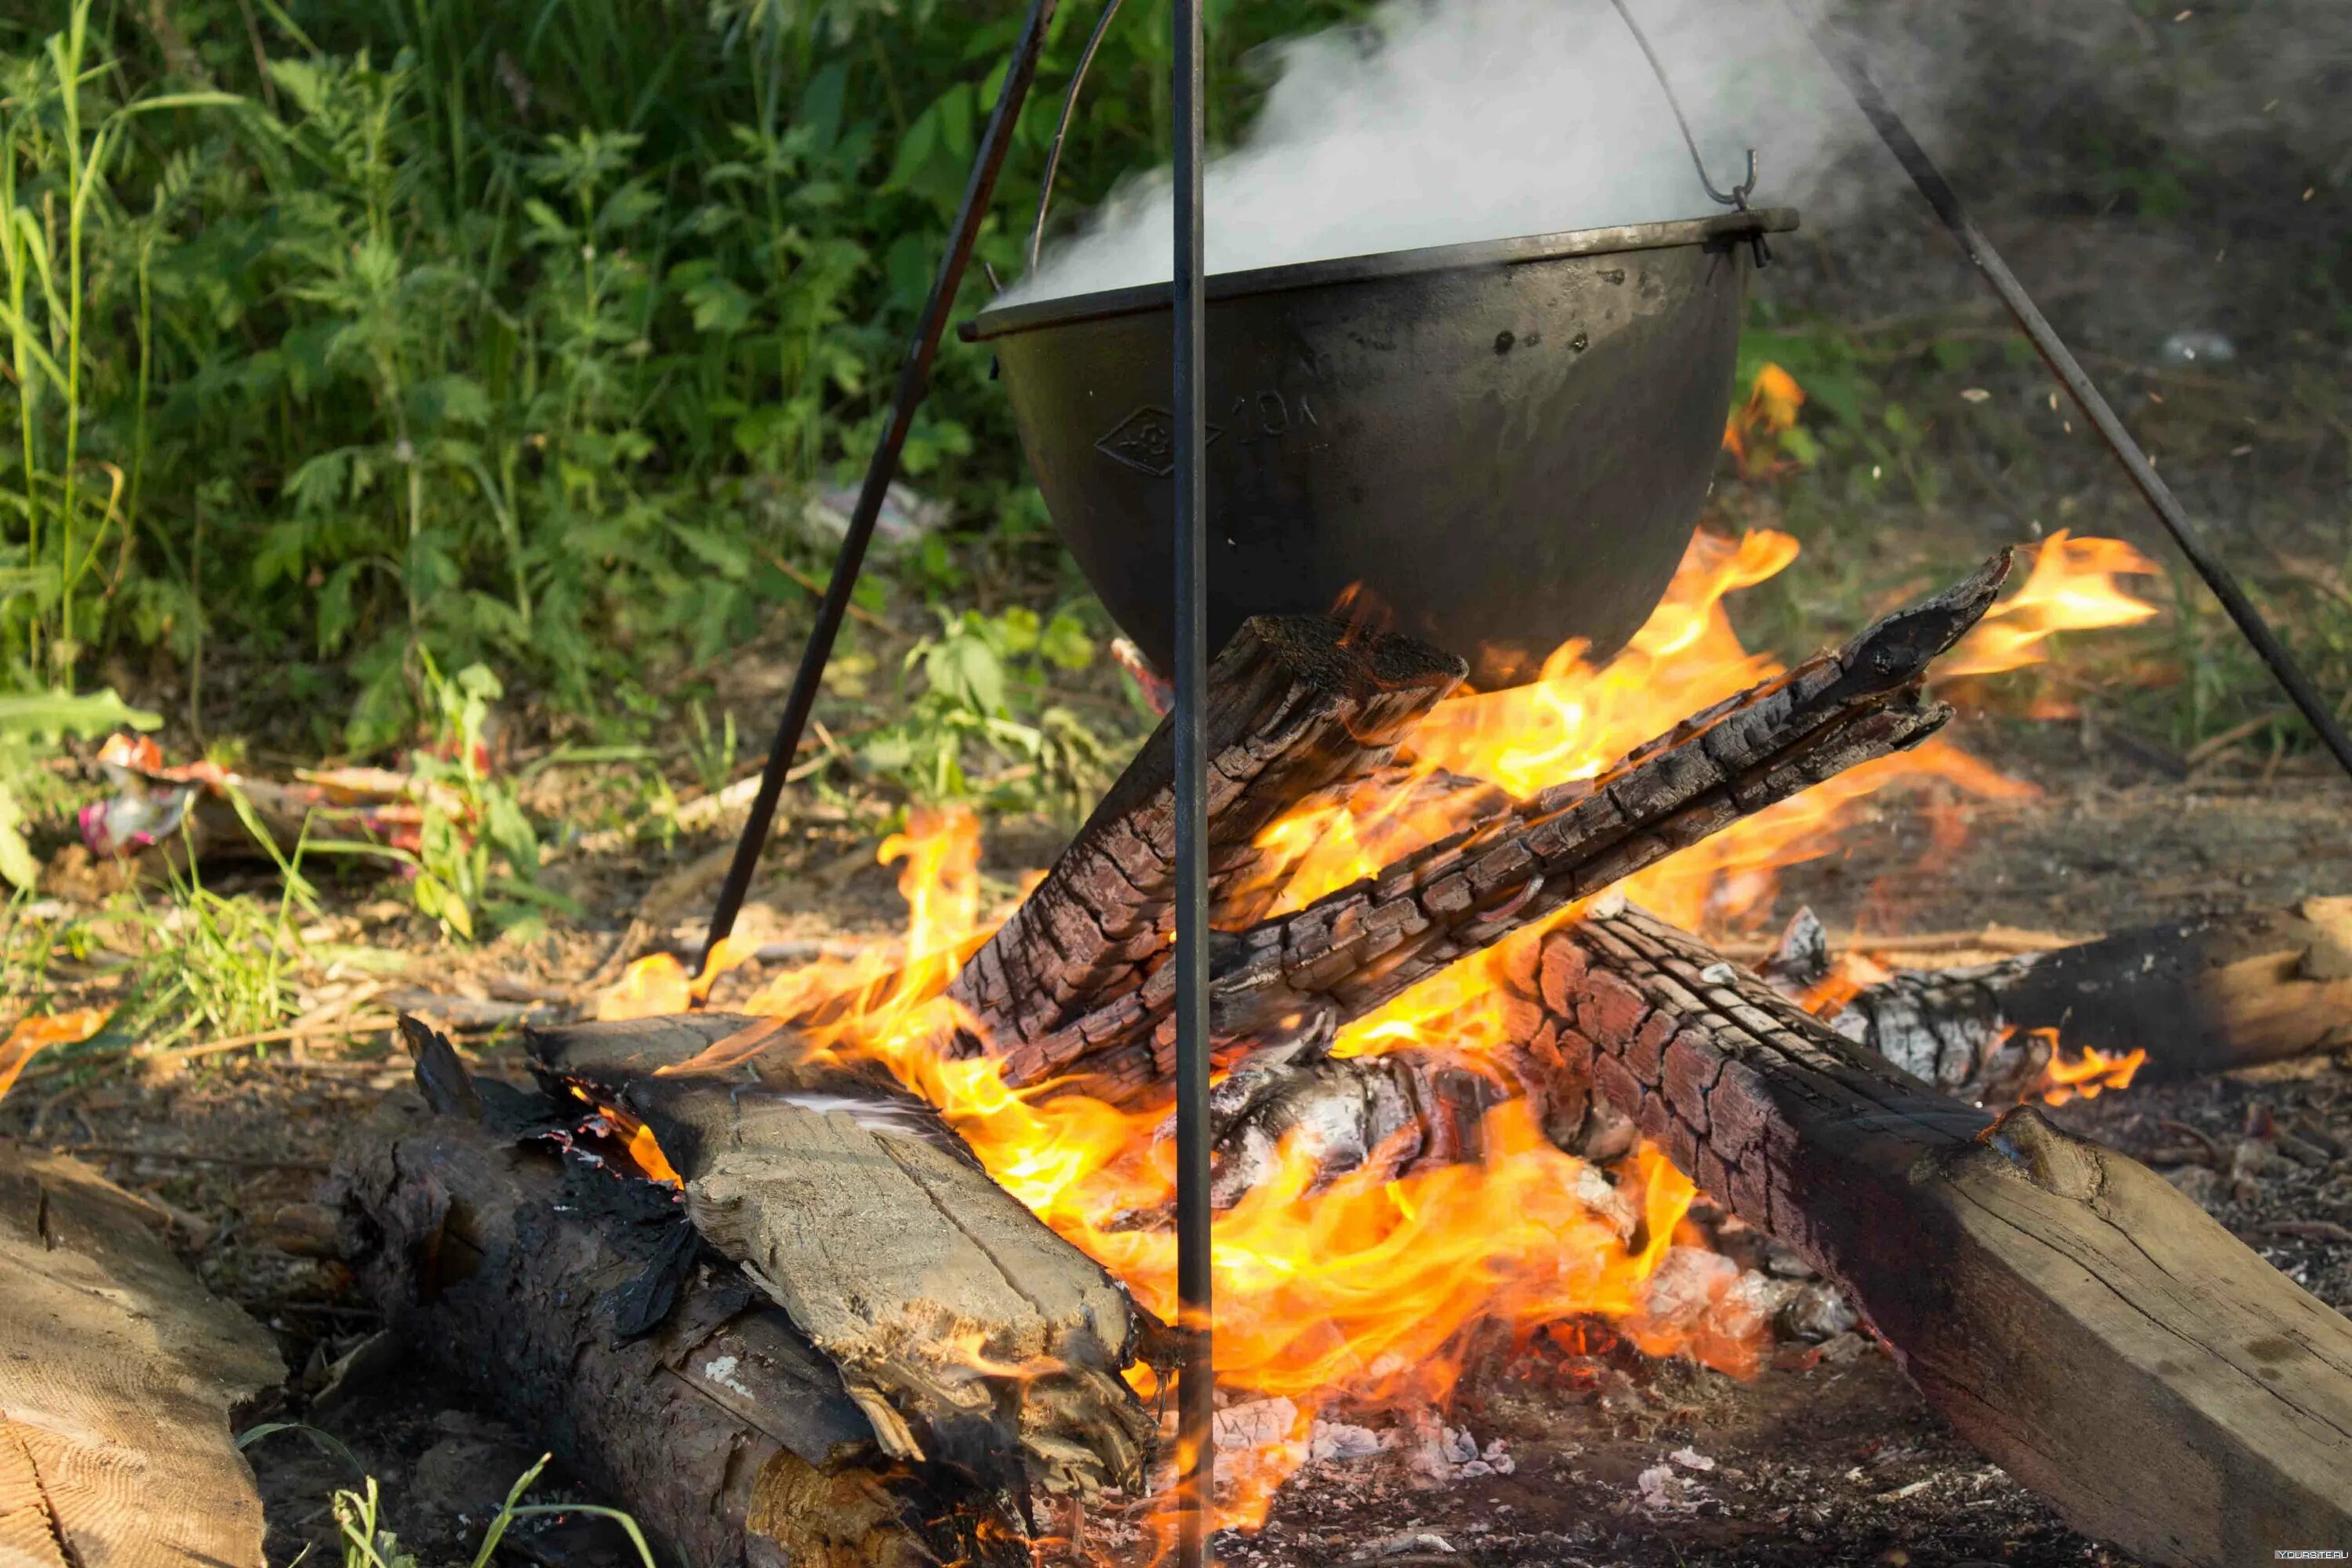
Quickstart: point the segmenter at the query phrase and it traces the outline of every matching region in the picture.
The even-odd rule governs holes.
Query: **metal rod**
[[[1819,19],[1799,0],[1790,0],[1790,7],[1894,155],[2116,457],[2159,521],[2303,716],[2348,774],[2352,774],[2352,738],[2216,552],[2211,548],[2092,380],[1965,209],[1960,198],[1871,78],[1856,47]]]
[[[1206,437],[1204,368],[1203,75],[1201,0],[1174,0],[1173,337],[1175,616],[1172,726],[1174,751],[1176,1095],[1178,1295],[1186,1356],[1179,1387],[1178,1568],[1205,1568],[1213,1511],[1214,1474],[1212,1225],[1209,1132],[1207,825],[1202,702],[1206,685],[1206,527],[1203,476]]]
[[[1030,273],[1034,274],[1040,258],[1043,237],[1065,141],[1088,71],[1108,30],[1120,9],[1121,0],[1107,0],[1075,66],[1044,168],[1036,210],[1027,247],[1027,261]]]
[[[805,730],[820,684],[914,416],[928,389],[929,372],[1037,66],[1057,0],[1033,0],[982,141],[933,284],[898,375],[890,416],[873,455],[773,738],[760,784],[713,913],[702,959],[732,931],[770,833],[783,784]]]

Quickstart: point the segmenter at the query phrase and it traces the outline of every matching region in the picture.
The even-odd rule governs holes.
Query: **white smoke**
[[[1205,175],[1207,266],[1212,273],[1517,235],[1708,216],[1721,210],[1703,192],[1658,81],[1609,0],[1390,0],[1368,24],[1271,46],[1276,80],[1242,146],[1213,162]],[[1843,155],[1869,134],[1778,0],[1628,0],[1671,77],[1718,189],[1738,184],[1750,146],[1762,162],[1756,204],[1818,206]],[[1058,297],[1169,279],[1172,239],[1169,174],[1165,170],[1125,182],[1072,237],[1050,246],[1037,272],[1008,290],[1006,301]]]

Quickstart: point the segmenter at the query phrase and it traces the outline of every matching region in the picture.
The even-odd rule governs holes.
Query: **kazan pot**
[[[1475,685],[1490,689],[1528,679],[1553,647],[1576,637],[1599,658],[1620,649],[1658,603],[1691,536],[1721,447],[1748,273],[1761,235],[1794,229],[1794,212],[1762,208],[1695,220],[1528,237],[1221,274],[1206,280],[1208,626],[1212,652],[1253,614],[1328,612],[1354,588],[1356,612],[1468,658]],[[1173,562],[1171,289],[1162,284],[989,309],[961,331],[995,352],[1020,437],[1057,531],[1113,618],[1160,669],[1171,665]]]

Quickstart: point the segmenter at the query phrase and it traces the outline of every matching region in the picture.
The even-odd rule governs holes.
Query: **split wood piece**
[[[207,1293],[157,1233],[165,1216],[80,1163],[0,1140],[0,1300],[9,1353],[0,1359],[0,1562],[20,1568],[262,1568],[264,1519],[255,1479],[230,1436],[234,1414],[257,1394],[283,1381],[286,1373],[270,1335],[235,1307]]]
[[[1998,1120],[1950,1099],[1833,1030],[1686,933],[1632,910],[1566,926],[1546,938],[1538,978],[1563,1050],[1703,1188],[1845,1288],[1926,1396],[1967,1437],[2080,1528],[2151,1563],[2215,1565],[2270,1561],[2283,1550],[2352,1540],[2352,1324],[2284,1278],[2168,1184],[2127,1157],[2056,1130],[2034,1107],[2015,1108]],[[2130,1435],[2131,1462],[2114,1462],[2116,1434]]]
[[[1212,945],[1212,1019],[1218,1041],[1265,1048],[1321,1037],[1454,963],[1746,816],[1853,766],[1916,743],[1941,727],[1952,710],[1925,695],[1920,681],[1931,659],[1950,647],[1990,607],[2011,564],[2006,551],[1957,586],[1883,618],[1846,644],[1685,721],[1595,779],[1554,785],[1490,824],[1445,838],[1297,911],[1217,939]],[[1028,1083],[1055,1073],[1084,1072],[1097,1093],[1121,1100],[1151,1088],[1173,1069],[1172,979],[1164,967],[1085,1018],[1001,1054],[1009,1080]]]
[[[1969,1099],[2015,1100],[2033,1087],[2047,1062],[2048,1047],[2033,1032],[2053,1029],[2067,1053],[2095,1049],[2112,1058],[2146,1049],[2137,1083],[2177,1079],[2317,1052],[2352,1042],[2352,898],[2314,898],[2294,908],[2201,918],[2119,931],[2090,942],[1961,969],[1906,971],[1858,993],[1835,1017],[1835,1026],[1931,1083]]]
[[[698,1267],[673,1198],[644,1183],[625,1182],[584,1154],[494,1129],[480,1119],[483,1098],[535,1099],[486,1081],[478,1096],[452,1053],[428,1090],[452,1110],[433,1115],[404,1097],[389,1101],[346,1156],[332,1194],[343,1222],[342,1255],[404,1343],[492,1399],[506,1416],[544,1438],[571,1471],[631,1512],[652,1539],[659,1562],[699,1568],[925,1568],[940,1562],[997,1563],[1013,1534],[982,1500],[888,1460],[834,1368],[754,1285],[730,1266]],[[649,1332],[629,1336],[647,1290],[674,1292],[674,1300]]]
[[[743,1268],[835,1365],[888,1453],[908,1460],[946,1459],[997,1483],[1085,1496],[1105,1486],[1140,1487],[1157,1429],[1119,1372],[1137,1356],[1139,1315],[1118,1283],[997,1184],[933,1110],[874,1069],[854,1070],[784,1043],[761,1055],[751,1077],[657,1075],[761,1019],[696,1014],[531,1031],[529,1045],[539,1066],[643,1122],[680,1179],[693,1223],[711,1247]]]
[[[1461,682],[1467,671],[1462,660],[1401,636],[1352,629],[1323,617],[1261,616],[1246,621],[1211,666],[1204,715],[1212,904],[1238,872],[1256,868],[1251,841],[1303,796],[1382,765],[1414,719]],[[1131,994],[1171,942],[1174,856],[1171,729],[1163,721],[1041,884],[966,966],[949,989],[972,1022],[959,1054],[990,1050],[1024,1065],[1039,1057],[1040,1045],[1110,998]]]
[[[1245,1064],[1223,1079],[1212,1093],[1212,1204],[1222,1211],[1275,1178],[1280,1167],[1282,1144],[1294,1134],[1308,1140],[1305,1152],[1315,1161],[1317,1184],[1377,1163],[1389,1179],[1421,1167],[1476,1161],[1481,1155],[1483,1118],[1489,1108],[1512,1096],[1504,1085],[1444,1057],[1404,1049],[1381,1056]]]

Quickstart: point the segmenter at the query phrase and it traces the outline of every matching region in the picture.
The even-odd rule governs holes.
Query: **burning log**
[[[1953,588],[1885,617],[1843,646],[1698,714],[1633,752],[1601,777],[1558,785],[1294,912],[1222,935],[1212,950],[1212,1013],[1219,1040],[1263,1047],[1317,1041],[1433,973],[1730,824],[1854,765],[1916,743],[1941,727],[1952,710],[1923,693],[1924,670],[1989,608],[2010,566],[2006,552]],[[1134,1095],[1172,1070],[1172,977],[1138,959],[1120,990],[1086,1014],[1045,1030],[993,1037],[992,1049],[1015,1084],[1081,1070],[1110,1099]],[[1060,900],[1060,865],[1032,898]]]
[[[987,1495],[937,1469],[917,1475],[887,1457],[864,1408],[784,1312],[737,1268],[708,1266],[673,1194],[649,1183],[625,1180],[584,1150],[528,1134],[550,1127],[547,1104],[499,1083],[469,1080],[449,1047],[420,1031],[419,1081],[436,1111],[390,1101],[373,1136],[360,1140],[337,1176],[346,1258],[402,1336],[425,1356],[498,1399],[509,1416],[541,1433],[573,1472],[629,1507],[666,1563],[835,1568],[913,1568],[940,1562],[1001,1563],[1013,1534]]]
[[[2352,1041],[2352,899],[2315,899],[2296,907],[2185,921],[2119,931],[2089,942],[1962,969],[1904,971],[1856,993],[1834,1016],[1835,1026],[1927,1082],[1968,1099],[2015,1100],[2036,1087],[2049,1064],[2053,1039],[2068,1053],[2120,1060],[2144,1051],[2137,1082],[2180,1079],[2307,1054]]]
[[[2030,1106],[1998,1117],[1961,1104],[1843,1036],[1683,931],[1622,909],[1548,934],[1540,955],[1539,987],[1564,1058],[1643,1128],[1700,1186],[1844,1287],[1927,1396],[1965,1436],[2083,1530],[2151,1563],[2211,1564],[2268,1561],[2277,1551],[2352,1539],[2352,1324],[2289,1281],[2163,1180],[2125,1156],[2058,1131]],[[2130,1434],[2133,1462],[2113,1463],[2116,1434]]]
[[[163,1216],[81,1163],[0,1142],[0,1301],[5,1301],[9,1354],[0,1361],[0,1562],[33,1568],[79,1568],[86,1564],[215,1564],[226,1568],[262,1568],[264,1520],[253,1475],[230,1439],[236,1408],[286,1375],[273,1342],[258,1324],[203,1289],[154,1232]]]
[[[1454,689],[1467,673],[1464,662],[1401,636],[1354,631],[1322,617],[1259,617],[1248,620],[1218,657],[1210,671],[1206,734],[1211,897],[1217,901],[1255,882],[1253,839],[1281,813],[1311,793],[1380,767],[1414,719]],[[1135,992],[1170,942],[1173,870],[1172,731],[1162,722],[1034,892],[965,966],[949,991],[993,1048],[1024,1060],[1051,1058],[1065,1032]],[[967,1035],[962,1054],[979,1054],[980,1038]]]
[[[1000,1485],[1075,1494],[1140,1482],[1156,1426],[1118,1373],[1135,1358],[1139,1313],[1112,1278],[999,1187],[940,1116],[871,1062],[853,1068],[803,1050],[767,1049],[756,1065],[723,1074],[661,1075],[731,1035],[774,1026],[762,1019],[698,1014],[532,1031],[530,1048],[544,1074],[638,1122],[657,1144],[658,1173],[682,1187],[686,1213],[704,1241],[741,1268],[833,1363],[888,1456],[910,1461],[945,1459]]]
[[[1297,1132],[1309,1138],[1318,1173],[1326,1180],[1381,1161],[1391,1179],[1422,1165],[1475,1161],[1481,1156],[1482,1117],[1506,1092],[1492,1080],[1434,1054],[1400,1051],[1378,1057],[1248,1063],[1226,1076],[1212,1094],[1213,1205],[1226,1209],[1275,1175],[1284,1139]]]

